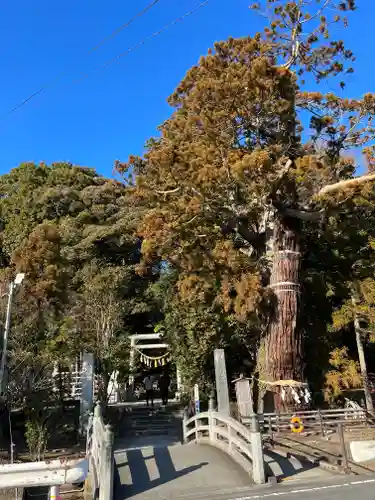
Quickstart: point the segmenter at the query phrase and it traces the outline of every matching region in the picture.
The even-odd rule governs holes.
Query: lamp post
[[[21,284],[25,276],[24,273],[17,273],[15,280],[9,283],[8,299],[6,315],[6,319],[3,337],[3,344],[1,360],[0,369],[0,396],[3,395],[5,364],[6,366],[7,347],[10,328],[11,316],[11,310],[13,297],[15,288]]]

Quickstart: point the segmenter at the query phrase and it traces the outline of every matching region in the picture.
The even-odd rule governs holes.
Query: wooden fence
[[[318,432],[323,435],[330,431],[335,430],[339,424],[348,427],[367,426],[375,424],[375,418],[364,409],[350,408],[345,408],[341,409],[336,409],[308,411],[303,411],[292,413],[273,413],[259,414],[258,418],[261,430],[263,434],[271,434],[285,432],[290,433],[293,426],[292,419],[297,416],[302,423],[303,431],[309,431]],[[241,419],[245,425],[250,425],[250,419]]]

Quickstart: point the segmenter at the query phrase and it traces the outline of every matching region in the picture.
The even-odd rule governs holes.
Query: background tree
[[[108,380],[113,368],[127,370],[127,337],[132,332],[152,329],[152,307],[144,301],[143,295],[149,283],[156,275],[149,273],[142,277],[134,271],[140,259],[140,240],[134,234],[134,227],[139,217],[138,210],[132,204],[126,187],[119,182],[99,176],[94,170],[64,163],[50,165],[23,164],[0,178],[0,218],[2,226],[1,252],[2,280],[5,288],[17,271],[25,272],[26,278],[14,301],[9,360],[10,375],[9,394],[21,404],[31,408],[38,398],[42,407],[51,395],[52,371],[57,364],[61,373],[70,368],[83,349],[94,351],[98,356],[98,368],[102,379]],[[70,391],[65,377],[55,379],[57,385],[61,382],[57,396],[62,400]],[[107,347],[101,351],[100,341],[109,339]],[[100,395],[107,400],[102,390]],[[104,356],[101,363],[99,353]]]

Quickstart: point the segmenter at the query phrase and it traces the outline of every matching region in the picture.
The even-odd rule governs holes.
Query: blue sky
[[[236,37],[252,34],[261,28],[263,20],[248,8],[252,0],[209,0],[208,4],[184,20],[104,70],[91,73],[81,82],[73,84],[76,79],[142,40],[199,4],[199,0],[162,0],[140,19],[92,53],[87,53],[101,40],[147,5],[151,0],[66,0],[62,1],[40,0],[0,0],[0,54],[1,68],[0,121],[0,173],[6,172],[23,161],[50,162],[63,160],[97,168],[103,175],[111,175],[114,161],[118,159],[125,160],[129,154],[141,154],[147,138],[153,135],[157,126],[170,115],[166,99],[187,71],[214,42],[231,36]],[[375,69],[373,51],[371,44],[375,4],[374,0],[360,0],[360,8],[351,18],[351,24],[345,36],[357,56],[356,73],[351,76],[347,92],[351,96],[358,96],[368,91],[375,91]],[[7,115],[7,111],[45,85],[47,90],[14,113]]]

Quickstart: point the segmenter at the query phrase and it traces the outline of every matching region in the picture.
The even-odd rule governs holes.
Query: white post
[[[194,396],[195,412],[196,414],[200,413],[200,401],[199,392],[199,388],[198,384],[195,384],[194,387]]]
[[[51,486],[50,489],[50,500],[59,500],[61,499],[60,492],[60,486]]]
[[[82,386],[80,400],[80,425],[81,435],[86,435],[87,431],[87,427],[89,419],[93,404],[93,389],[94,367],[94,359],[93,355],[88,353],[84,353],[82,359]]]
[[[129,379],[129,387],[131,390],[131,392],[133,392],[134,384],[134,373],[133,373],[135,362],[135,353],[136,339],[133,337],[131,337],[131,346],[130,351],[129,368],[130,372]]]
[[[182,386],[181,373],[179,368],[177,365],[176,370],[176,385],[177,385],[175,397],[178,400],[180,400],[182,391]]]
[[[114,464],[113,445],[114,439],[113,432],[110,425],[106,425],[104,432],[104,436],[103,434],[102,439],[103,446],[101,459],[102,461],[102,465],[100,473],[101,474],[99,486],[99,500],[111,500],[113,497],[113,486]]]
[[[113,397],[113,401],[114,403],[118,403],[120,400],[120,389],[118,381],[118,378],[119,372],[117,371],[114,372],[113,390],[114,392]]]
[[[8,300],[5,325],[3,339],[2,354],[1,358],[0,371],[0,396],[3,394],[5,386],[4,379],[5,373],[5,369],[7,353],[7,346],[10,328],[11,318],[11,310],[14,291],[17,285],[21,285],[26,275],[22,273],[18,273],[13,281],[9,285]]]
[[[251,440],[251,450],[253,466],[253,479],[256,484],[263,484],[266,482],[265,475],[265,470],[263,448],[262,436],[259,427],[259,423],[257,417],[254,413],[252,417]]]

